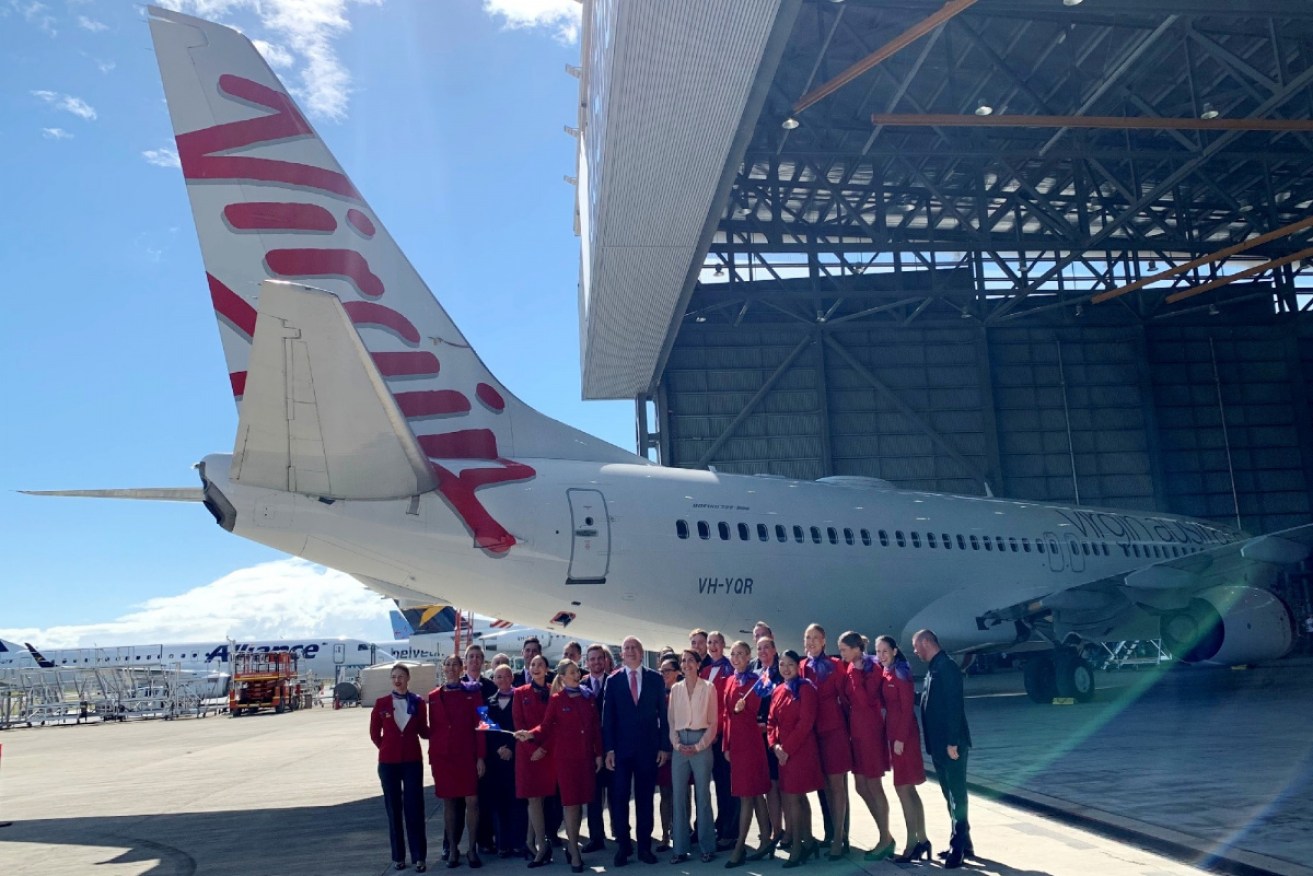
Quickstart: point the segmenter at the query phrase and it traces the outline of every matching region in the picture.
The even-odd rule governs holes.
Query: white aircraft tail
[[[423,282],[250,41],[228,27],[151,6],[150,24],[234,394],[240,407],[245,392],[261,282],[271,279],[307,283],[337,296],[426,456],[436,461],[456,461],[439,467],[437,479],[463,477],[455,472],[474,466],[482,473],[470,476],[481,484],[530,478],[534,471],[508,462],[516,457],[638,462],[641,458],[549,418],[517,399],[491,374]],[[554,355],[547,345],[529,355]]]
[[[516,541],[479,504],[475,489],[535,477],[527,458],[645,463],[641,458],[543,415],[515,397],[491,374],[419,276],[249,39],[222,25],[151,6],[151,30],[210,289],[234,395],[242,408],[256,327],[261,281],[309,282],[337,297],[435,476],[438,490],[463,520],[481,548],[501,553]],[[320,413],[336,399],[319,399]],[[524,355],[554,355],[547,348]]]

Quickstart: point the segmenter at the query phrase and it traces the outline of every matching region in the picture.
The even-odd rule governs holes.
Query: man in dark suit
[[[643,647],[638,639],[629,636],[623,641],[621,649],[622,666],[608,678],[604,690],[603,719],[602,725],[605,766],[613,771],[610,799],[612,826],[618,846],[614,862],[616,867],[625,866],[633,852],[628,811],[631,791],[636,815],[637,857],[645,863],[656,864],[652,848],[652,834],[654,825],[653,802],[658,768],[668,760],[671,751],[663,680],[660,674],[642,665]]]
[[[928,667],[920,699],[921,721],[926,749],[930,756],[946,801],[953,826],[949,850],[944,856],[946,869],[959,868],[966,857],[975,857],[969,830],[966,776],[968,756],[971,740],[964,709],[963,678],[959,666],[941,649],[936,634],[924,628],[914,634],[912,642],[914,652]]]
[[[530,683],[528,668],[534,657],[542,653],[541,641],[535,636],[527,637],[522,646],[523,668],[514,674],[513,681],[515,687]],[[554,676],[550,669],[546,680],[549,685]]]
[[[603,851],[605,847],[605,834],[603,817],[613,773],[604,766],[595,773],[594,795],[587,808],[587,818],[589,842],[581,851],[587,852]],[[603,645],[594,642],[588,646],[585,657],[587,673],[580,684],[593,692],[593,703],[597,706],[599,721],[604,717],[604,685],[614,667],[610,651]]]

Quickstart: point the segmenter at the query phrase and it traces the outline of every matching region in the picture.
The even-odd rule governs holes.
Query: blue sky
[[[14,490],[197,485],[191,466],[207,452],[230,452],[236,418],[200,258],[142,6],[123,0],[0,0],[0,146],[8,165],[3,223],[7,290],[0,365],[8,375],[5,424],[0,441],[0,520],[5,560],[0,636],[57,644],[210,637],[223,625],[234,635],[324,633],[389,638],[385,604],[363,589],[218,529],[201,506],[31,498]],[[261,46],[356,184],[498,378],[530,404],[572,425],[632,450],[632,403],[580,401],[576,289],[580,246],[571,226],[575,141],[562,128],[574,124],[579,85],[563,68],[580,63],[574,0],[263,0],[263,21],[253,0],[188,0],[170,5],[237,26]],[[516,316],[497,324],[480,316],[492,307]]]

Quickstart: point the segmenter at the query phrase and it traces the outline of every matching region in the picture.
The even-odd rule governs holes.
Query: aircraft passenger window
[[[814,544],[821,544],[821,534],[819,528],[815,526],[809,527],[811,539]]]
[[[777,524],[775,527],[777,542],[783,543],[787,541],[787,533],[785,527],[782,525]]]
[[[833,527],[827,527],[827,535],[828,539],[831,544],[838,544],[837,530]]]
[[[798,525],[793,525],[793,532],[795,543],[803,543],[804,539],[804,535],[803,528]]]
[[[1082,553],[1087,556],[1090,554],[1089,545],[1090,544],[1082,542],[1081,545]]]
[[[978,539],[976,535],[973,534],[969,536],[970,541],[972,550],[979,550],[980,548]]]
[[[1000,553],[1006,550],[1005,542],[1002,536],[996,536],[997,549]]]
[[[845,528],[843,531],[846,544],[850,545],[854,545],[855,541],[853,531],[849,528]]]
[[[906,546],[905,538],[904,534],[900,529],[895,532],[895,539],[897,544],[900,548]]]
[[[1140,552],[1140,548],[1137,542],[1136,544],[1132,544],[1132,551],[1135,557],[1139,557],[1141,556]]]
[[[910,534],[910,538],[913,548],[920,548],[921,545],[920,540],[920,536],[918,532],[912,531]]]
[[[946,533],[941,533],[941,539],[944,549],[952,549],[952,543],[950,534]]]
[[[870,531],[864,528],[860,530],[861,538],[863,545],[868,547],[872,545],[872,539]]]
[[[1009,537],[1009,547],[1012,552],[1018,552],[1018,545],[1016,537]]]
[[[739,537],[741,541],[746,541],[750,540],[750,531],[748,525],[744,523],[739,523],[737,526]]]
[[[982,540],[985,551],[993,551],[993,542],[990,536],[983,536]]]
[[[757,524],[757,532],[759,541],[765,542],[769,541],[769,528],[764,524]]]
[[[1028,539],[1023,537],[1021,540],[1022,550],[1026,553],[1030,553],[1031,549],[1030,544]]]
[[[966,543],[963,536],[959,533],[956,537],[957,544],[959,550],[966,550]]]
[[[884,530],[879,530],[878,533],[879,539],[881,546],[887,547],[889,544],[889,538],[887,532]]]
[[[683,539],[687,539],[689,536],[689,531],[687,522],[681,519],[676,521],[676,529],[678,538]]]
[[[932,532],[928,532],[926,535],[926,544],[928,548],[935,548],[938,546],[936,540],[936,535]]]
[[[717,524],[719,536],[721,540],[730,540],[730,532],[728,524],[722,521]]]
[[[697,526],[699,537],[704,540],[710,539],[710,528],[706,521],[698,521]]]

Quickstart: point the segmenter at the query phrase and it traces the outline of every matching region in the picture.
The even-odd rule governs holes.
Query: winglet
[[[437,481],[425,456],[341,302],[333,294],[297,284],[267,280],[262,283],[244,399],[235,443],[232,476],[237,483],[333,499],[381,499],[406,497],[434,490]]]

